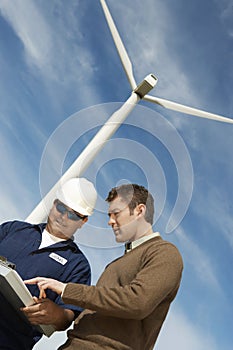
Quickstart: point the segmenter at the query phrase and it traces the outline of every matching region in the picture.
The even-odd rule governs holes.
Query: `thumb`
[[[39,303],[39,298],[38,298],[34,296],[33,295],[33,299],[35,303]]]

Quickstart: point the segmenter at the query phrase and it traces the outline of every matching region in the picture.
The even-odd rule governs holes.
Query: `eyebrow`
[[[120,209],[119,208],[115,208],[113,209],[108,211],[108,213],[114,213],[115,211],[119,211]]]
[[[114,210],[108,211],[108,215],[113,214],[118,212],[122,212],[121,211],[125,209],[123,208],[124,209],[117,208],[112,209]]]

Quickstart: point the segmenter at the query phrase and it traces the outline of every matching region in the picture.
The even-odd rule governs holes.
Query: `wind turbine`
[[[142,82],[137,85],[133,73],[132,64],[118,32],[106,3],[105,0],[100,0],[105,16],[119,55],[126,74],[132,89],[131,95],[123,105],[111,116],[69,168],[60,179],[52,188],[31,213],[26,219],[26,221],[33,223],[43,222],[48,214],[47,208],[50,208],[51,204],[55,197],[56,191],[62,183],[73,177],[80,177],[96,156],[119,127],[141,99],[151,102],[172,110],[196,116],[228,123],[233,123],[232,119],[211,113],[153,96],[148,94],[155,86],[157,82],[157,78],[152,74],[147,75]]]

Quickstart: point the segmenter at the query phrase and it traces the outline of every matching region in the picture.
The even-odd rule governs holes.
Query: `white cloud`
[[[221,2],[217,1],[215,1],[220,10],[220,17],[225,27],[227,28],[229,36],[232,36],[232,32],[233,28],[232,24],[233,8],[233,4],[231,0],[222,0]]]
[[[233,219],[231,209],[230,199],[226,198],[228,193],[221,191],[221,187],[209,187],[207,184],[206,187],[202,192],[201,190],[198,196],[199,197],[198,202],[194,208],[200,218],[202,217],[209,221],[213,226],[220,228],[219,235],[223,236],[223,237],[228,243],[233,250]],[[203,212],[203,203],[208,203],[208,208]]]
[[[0,7],[2,14],[13,27],[17,36],[19,37],[23,44],[29,60],[31,61],[39,67],[43,67],[50,58],[52,41],[49,32],[49,28],[46,23],[35,4],[36,3],[29,0],[24,0],[23,2],[19,0],[11,1],[7,1],[1,0]]]
[[[40,7],[39,3],[28,0],[20,1],[21,0],[10,1],[0,0],[0,8],[2,14],[12,27],[16,34],[23,44],[26,60],[31,69],[39,69],[46,79],[51,79],[64,84],[68,84],[72,81],[84,78],[87,73],[92,73],[94,69],[93,58],[87,47],[83,46],[81,31],[78,26],[80,22],[79,19],[74,17],[75,8],[78,4],[70,2],[65,11],[59,8],[59,4],[49,3],[46,6]],[[80,10],[79,4],[79,16],[83,14]]]
[[[180,310],[176,308],[176,310],[171,310],[166,320],[159,337],[157,345],[155,347],[156,350],[166,350],[175,348],[181,350],[204,350],[208,349],[215,350],[219,349],[218,344],[216,344],[216,341],[212,335],[207,333],[205,329],[204,330],[198,325],[189,320],[187,316]]]
[[[179,226],[176,232],[176,236],[179,242],[179,245],[182,249],[182,253],[186,264],[190,264],[192,266],[192,270],[196,273],[197,278],[199,278],[203,284],[214,290],[217,293],[223,294],[222,288],[219,283],[215,272],[213,268],[213,264],[211,263],[211,259],[204,250],[203,250],[185,233],[181,226]]]

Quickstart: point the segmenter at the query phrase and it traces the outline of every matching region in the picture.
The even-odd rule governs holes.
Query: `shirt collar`
[[[159,232],[155,232],[149,235],[144,236],[132,242],[127,242],[125,245],[125,253],[127,253],[138,246],[147,241],[155,237],[159,237],[160,235],[160,233]]]

